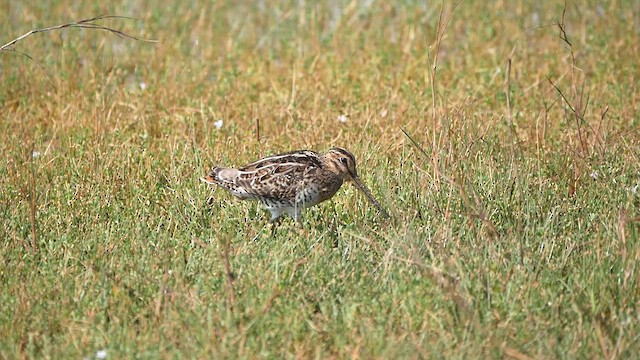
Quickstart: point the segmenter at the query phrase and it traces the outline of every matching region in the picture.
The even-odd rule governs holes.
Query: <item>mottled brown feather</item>
[[[355,157],[345,149],[339,148],[333,148],[323,155],[309,150],[294,151],[267,157],[235,169],[231,168],[215,167],[202,180],[208,183],[217,185],[229,191],[235,196],[241,199],[259,200],[272,214],[272,220],[277,219],[283,212],[299,218],[301,209],[313,206],[332,197],[339,189],[345,180],[354,180],[367,197],[385,214],[386,213],[357,178],[357,172],[355,166]]]

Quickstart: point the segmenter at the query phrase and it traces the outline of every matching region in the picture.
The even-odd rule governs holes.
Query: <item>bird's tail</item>
[[[206,176],[202,177],[201,180],[202,181],[209,184],[215,184],[220,185],[224,183],[234,183],[240,172],[237,169],[220,167],[213,167]]]
[[[221,168],[217,167],[213,167],[207,174],[206,176],[200,178],[200,180],[208,184],[219,184],[219,180],[217,175],[220,171]]]

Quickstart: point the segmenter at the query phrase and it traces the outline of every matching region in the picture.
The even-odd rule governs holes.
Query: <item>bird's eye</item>
[[[348,161],[347,162],[347,158],[343,157],[342,157],[338,160],[341,160],[339,161],[346,165]]]

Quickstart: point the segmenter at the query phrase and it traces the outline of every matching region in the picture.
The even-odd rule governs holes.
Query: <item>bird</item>
[[[389,218],[389,214],[372,195],[370,191],[362,182],[358,176],[355,157],[352,153],[342,147],[335,147],[322,154],[309,150],[298,150],[269,156],[238,168],[220,167],[214,167],[200,180],[207,184],[216,185],[226,190],[239,199],[259,201],[271,215],[271,222],[276,223],[285,213],[297,221],[301,220],[302,210],[316,205],[333,197],[345,181],[349,181],[355,185],[379,211],[384,218]]]

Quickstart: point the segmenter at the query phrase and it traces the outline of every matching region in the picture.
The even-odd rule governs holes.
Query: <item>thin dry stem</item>
[[[101,15],[91,18],[77,21],[43,28],[34,29],[20,36],[1,46],[0,47],[0,52],[13,52],[24,56],[33,62],[45,75],[50,86],[55,87],[39,64],[27,53],[15,49],[15,45],[19,42],[32,35],[38,33],[46,32],[68,28],[81,28],[86,29],[101,30],[110,32],[121,38],[127,38],[139,41],[155,43],[158,40],[151,40],[139,38],[128,34],[122,31],[106,26],[95,23],[95,21],[107,19],[126,19],[133,20],[133,18],[123,16],[111,15]]]
[[[509,128],[513,127],[512,126],[512,112],[511,108],[510,87],[510,80],[511,66],[512,60],[510,57],[507,62],[506,70],[505,91],[506,96],[507,114],[507,123]]]
[[[31,229],[31,246],[34,252],[38,253],[38,242],[36,220],[37,207],[36,200],[36,177],[34,165],[33,152],[33,145],[32,149],[29,155],[31,157],[29,162],[30,166],[29,183],[29,210]]]
[[[259,144],[260,140],[260,121],[259,117],[256,117],[255,120],[255,132],[256,140]]]
[[[432,92],[432,118],[433,122],[432,145],[432,149],[433,153],[431,158],[434,166],[434,179],[437,172],[439,172],[439,168],[437,163],[436,156],[437,143],[436,138],[437,111],[436,98],[436,73],[439,55],[439,51],[442,39],[447,26],[451,19],[455,10],[462,1],[460,0],[456,2],[443,21],[444,5],[444,0],[440,10],[436,34],[434,56],[430,73],[430,80]]]
[[[34,29],[12,40],[4,45],[0,46],[0,51],[14,51],[10,47],[29,36],[38,33],[45,32],[67,28],[81,28],[101,30],[107,31],[112,33],[119,37],[123,37],[139,41],[150,42],[156,43],[158,40],[149,40],[136,37],[125,33],[119,30],[102,25],[94,23],[94,21],[109,19],[128,19],[133,20],[133,18],[123,16],[111,15],[101,15],[89,19],[85,19],[69,23],[42,28]]]
[[[235,301],[234,287],[233,286],[234,277],[233,273],[231,269],[230,260],[230,241],[231,240],[227,239],[224,246],[223,254],[226,277],[228,304],[229,309],[233,312]]]
[[[589,97],[588,93],[585,100],[584,88],[586,83],[586,79],[583,79],[579,92],[576,85],[576,79],[575,70],[577,69],[581,71],[577,66],[576,60],[572,44],[569,40],[566,28],[565,20],[566,10],[566,2],[565,2],[561,19],[554,21],[559,30],[559,37],[568,47],[571,58],[571,70],[572,82],[573,98],[577,100],[577,104],[573,107],[566,97],[559,88],[549,80],[571,110],[575,119],[578,135],[578,141],[580,145],[580,149],[582,158],[587,158],[589,151],[583,128],[583,123],[588,125],[584,119],[584,115],[586,114],[589,102]]]

